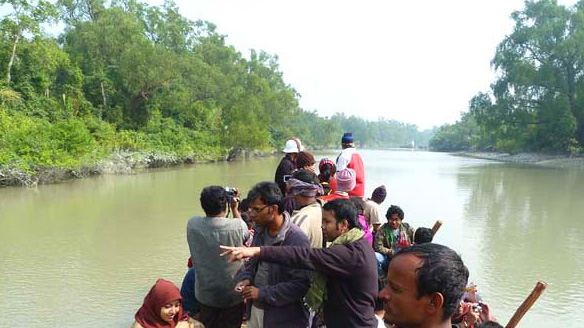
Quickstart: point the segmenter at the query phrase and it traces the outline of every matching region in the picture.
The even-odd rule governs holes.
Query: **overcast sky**
[[[318,111],[322,116],[329,116],[336,112],[343,112],[373,120],[382,117],[416,124],[421,128],[455,122],[467,108],[469,99],[478,92],[488,90],[496,75],[489,65],[497,45],[512,30],[513,24],[509,14],[523,7],[523,0],[449,0],[405,1],[389,0],[337,1],[301,0],[287,1],[265,0],[176,0],[182,14],[188,18],[208,20],[216,24],[220,33],[228,35],[227,42],[246,55],[250,49],[262,50],[278,55],[285,81],[299,91],[301,108]],[[572,5],[576,0],[559,0],[561,4]],[[150,4],[162,4],[161,0],[150,0]]]
[[[301,108],[315,110],[324,117],[340,112],[373,120],[383,117],[417,125],[423,129],[446,123],[454,123],[467,108],[469,99],[480,91],[487,92],[496,75],[490,66],[497,44],[512,31],[513,23],[509,14],[524,7],[523,0],[425,0],[413,1],[391,0],[334,1],[328,0],[175,0],[183,15],[193,20],[204,19],[217,25],[219,33],[227,35],[227,42],[248,57],[250,49],[262,50],[277,55],[285,81],[299,91]],[[577,0],[557,0],[561,4],[572,6]],[[160,5],[164,0],[147,0],[149,4]]]

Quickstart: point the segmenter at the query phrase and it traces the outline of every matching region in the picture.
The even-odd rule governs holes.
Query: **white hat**
[[[298,145],[296,141],[291,139],[286,142],[285,148],[283,151],[286,153],[297,153],[299,152]]]

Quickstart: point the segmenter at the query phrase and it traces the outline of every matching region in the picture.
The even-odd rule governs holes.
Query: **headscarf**
[[[292,178],[287,183],[289,187],[289,194],[293,196],[300,195],[306,197],[316,197],[317,194],[322,194],[323,190],[321,186],[317,184],[309,183],[302,181],[298,179]]]
[[[182,300],[178,287],[168,280],[158,279],[147,295],[145,296],[143,305],[140,308],[135,315],[135,319],[143,328],[159,328],[168,327],[173,328],[177,325],[179,321],[184,321],[188,320],[188,316],[181,305],[178,312],[174,317],[174,321],[170,322],[164,321],[160,316],[161,309],[164,305],[177,299]]]
[[[336,170],[336,166],[334,162],[330,159],[328,158],[324,158],[320,160],[318,167],[320,173],[319,173],[318,177],[321,182],[329,182],[330,179],[335,176]],[[326,172],[328,174],[326,175],[324,174],[326,169],[324,165],[330,165],[330,171]]]

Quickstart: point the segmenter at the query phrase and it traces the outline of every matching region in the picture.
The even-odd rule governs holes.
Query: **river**
[[[0,327],[129,327],[145,295],[158,277],[165,277],[180,286],[189,256],[185,233],[186,222],[192,216],[202,214],[198,199],[201,189],[210,184],[238,187],[247,192],[257,181],[272,180],[279,158],[274,157],[227,163],[200,164],[123,176],[104,176],[29,189],[23,188],[0,188]],[[370,194],[374,187],[385,183],[389,195],[381,207],[385,210],[393,203],[405,210],[405,221],[413,225],[431,227],[438,218],[445,223],[434,239],[459,251],[471,273],[471,280],[504,326],[538,280],[545,280],[549,287],[521,323],[520,327],[542,328],[584,326],[584,245],[584,172],[499,163],[428,152],[363,150],[366,172],[366,193]],[[317,157],[334,157],[334,153],[319,153]]]

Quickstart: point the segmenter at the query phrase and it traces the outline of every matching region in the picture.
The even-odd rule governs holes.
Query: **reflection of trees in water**
[[[536,313],[566,313],[571,311],[566,305],[571,304],[583,306],[584,284],[578,276],[580,272],[584,272],[584,223],[581,219],[584,208],[584,172],[578,171],[556,170],[533,167],[495,164],[469,167],[460,169],[457,181],[459,190],[468,191],[468,198],[465,205],[463,220],[470,230],[483,231],[482,236],[474,236],[473,240],[480,243],[481,272],[477,273],[487,285],[487,294],[501,300],[499,307],[516,307],[530,290],[538,279],[546,280],[550,286]]]

